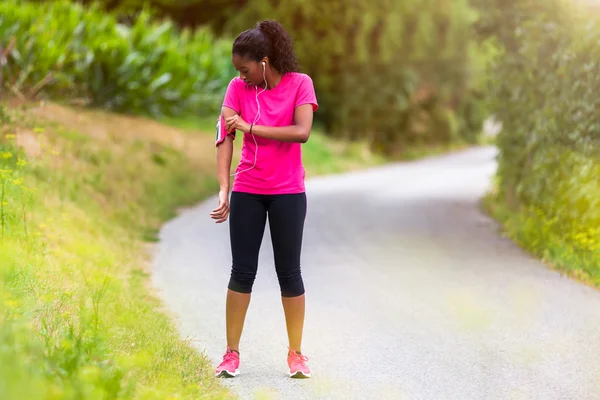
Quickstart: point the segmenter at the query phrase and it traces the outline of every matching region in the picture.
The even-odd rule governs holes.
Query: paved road
[[[315,179],[308,182],[309,205],[302,268],[307,289],[307,316],[303,348],[315,377],[300,381],[285,378],[286,334],[268,232],[263,243],[258,276],[242,341],[242,373],[237,379],[223,381],[244,399],[438,399],[476,400],[509,399],[574,400],[600,399],[600,293],[563,277],[534,260],[498,234],[498,227],[478,210],[478,200],[485,191],[495,168],[495,149],[481,148],[460,153],[345,175]],[[155,259],[153,281],[177,319],[183,336],[196,338],[197,345],[217,364],[225,348],[224,305],[230,262],[227,225],[215,225],[207,215],[217,202],[212,198],[165,224]]]

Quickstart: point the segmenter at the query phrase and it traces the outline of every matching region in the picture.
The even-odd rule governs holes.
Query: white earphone
[[[265,84],[265,88],[260,92],[258,92],[258,86],[255,86],[256,95],[257,111],[252,125],[256,125],[256,124],[260,118],[260,104],[258,100],[258,96],[267,90],[268,84],[266,80],[266,64],[263,60],[262,64],[263,68],[263,77]],[[254,163],[252,167],[235,173],[229,176],[234,176],[243,172],[246,172],[252,169],[256,166],[258,151],[258,145],[255,137],[252,132],[252,137],[256,146]]]

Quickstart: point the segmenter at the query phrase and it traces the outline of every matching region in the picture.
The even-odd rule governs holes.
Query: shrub
[[[217,38],[206,29],[179,31],[171,21],[159,22],[151,19],[148,12],[142,11],[131,26],[120,25],[116,18],[92,6],[86,8],[68,1],[55,1],[47,3],[30,3],[17,0],[8,0],[0,3],[0,38],[7,43],[11,38],[16,41],[4,68],[6,83],[26,95],[49,94],[88,98],[93,105],[116,111],[158,115],[207,114],[215,111],[219,106],[227,84],[234,72],[230,60],[230,41]]]
[[[502,45],[502,51],[494,65],[491,97],[494,112],[504,127],[497,140],[500,150],[498,199],[517,211],[525,213],[530,221],[520,227],[531,235],[525,245],[537,254],[549,256],[551,241],[539,239],[542,231],[559,238],[573,256],[562,255],[554,253],[550,258],[565,268],[581,268],[600,283],[600,259],[597,252],[600,241],[600,166],[600,100],[597,95],[600,88],[600,48],[597,43],[600,32],[600,18],[581,4],[573,4],[565,0],[546,0],[538,2],[518,1],[505,8],[503,1],[495,5],[500,12],[488,14],[496,17],[484,22]],[[531,228],[532,224],[538,227],[537,231]]]

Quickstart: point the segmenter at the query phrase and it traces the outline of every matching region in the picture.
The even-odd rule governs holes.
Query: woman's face
[[[232,62],[237,71],[240,73],[240,78],[250,85],[257,86],[263,86],[264,84],[263,65],[259,62],[257,62],[244,57],[239,56],[237,53],[232,56]]]

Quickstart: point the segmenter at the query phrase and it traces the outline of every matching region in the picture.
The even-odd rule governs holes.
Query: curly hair
[[[269,59],[271,64],[276,70],[282,74],[289,72],[299,72],[300,68],[297,59],[293,50],[292,40],[289,34],[279,22],[272,20],[265,20],[258,23],[256,27],[247,30],[239,34],[234,41],[233,45],[232,54],[236,54],[258,62],[266,55]]]

